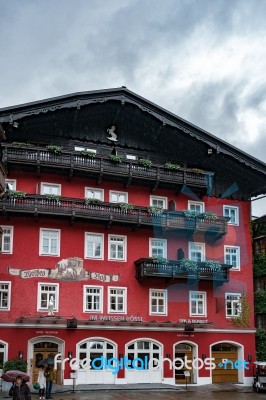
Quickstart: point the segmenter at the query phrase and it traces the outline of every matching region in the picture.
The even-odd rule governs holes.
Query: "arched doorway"
[[[125,375],[127,383],[162,383],[162,367],[159,363],[157,367],[157,361],[153,362],[153,368],[149,368],[149,361],[152,359],[158,359],[158,360],[162,358],[162,345],[159,343],[149,339],[139,339],[126,344],[126,355],[130,361],[131,360],[138,359],[135,364],[135,368],[127,369],[125,371]],[[143,364],[145,367],[145,369],[136,369],[138,368],[142,368]]]
[[[196,372],[193,368],[192,363],[194,357],[196,357],[196,347],[193,343],[185,342],[180,342],[175,345],[174,349],[175,359],[175,363],[176,369],[174,370],[175,376],[175,384],[188,383],[196,383]],[[185,366],[185,360],[187,360],[187,365],[192,368],[190,369]],[[189,371],[189,376],[185,377],[185,371]]]
[[[232,364],[237,360],[242,358],[240,351],[240,347],[233,343],[225,342],[220,342],[212,345],[211,350],[211,357],[215,358],[214,363],[216,364],[216,368],[212,370],[212,383],[239,383],[239,372],[237,369],[233,368]],[[228,363],[223,367],[218,366],[224,364],[228,359]]]
[[[30,369],[29,373],[31,377],[31,382],[36,382],[38,377],[39,367],[39,363],[43,360],[49,358],[54,358],[56,354],[61,353],[62,355],[64,354],[63,341],[59,339],[52,337],[48,337],[40,337],[33,339],[29,341],[29,356],[28,365],[30,365]],[[56,375],[56,383],[61,385],[62,381],[62,377],[61,364],[58,364]]]
[[[103,367],[103,366],[100,360],[92,361],[102,357],[108,364],[108,360],[116,357],[116,344],[110,341],[103,338],[97,338],[97,337],[84,340],[77,344],[77,359],[81,361],[84,360],[84,369],[81,365],[78,371],[77,384],[111,384],[115,383],[115,379],[116,375],[113,370]],[[87,360],[85,363],[85,359]]]

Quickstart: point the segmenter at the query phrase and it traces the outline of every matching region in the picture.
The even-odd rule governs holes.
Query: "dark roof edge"
[[[150,113],[155,117],[162,121],[163,124],[170,125],[180,129],[199,140],[203,141],[219,152],[226,154],[233,157],[239,161],[257,170],[266,175],[266,163],[256,158],[228,143],[214,135],[150,101],[122,86],[119,88],[106,89],[72,93],[56,97],[4,108],[0,108],[0,122],[7,122],[12,114],[14,120],[33,114],[43,113],[61,108],[70,108],[87,104],[101,102],[105,102],[109,100],[119,100],[123,103],[129,101],[136,105],[142,110]]]

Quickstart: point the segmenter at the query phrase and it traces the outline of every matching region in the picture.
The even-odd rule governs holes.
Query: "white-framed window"
[[[126,154],[126,159],[131,160],[137,160],[137,156],[135,155],[130,154]]]
[[[4,310],[9,311],[10,309],[11,291],[11,282],[9,281],[0,281],[0,311]]]
[[[5,179],[5,190],[17,191],[16,190],[16,180],[14,179]]]
[[[108,259],[112,261],[126,261],[126,244],[127,240],[126,236],[116,235],[108,235]]]
[[[150,238],[149,241],[149,256],[152,257],[163,258],[167,258],[167,240],[165,239]]]
[[[85,232],[85,258],[102,260],[104,257],[104,235],[102,234],[95,233],[89,232]]]
[[[225,293],[225,299],[226,317],[229,318],[236,317],[241,315],[241,294],[239,293]]]
[[[61,194],[61,184],[53,184],[51,183],[41,182],[41,195],[53,195],[60,196]]]
[[[232,269],[236,270],[240,270],[240,247],[238,246],[224,246],[224,260],[225,264],[233,265]]]
[[[128,203],[128,193],[126,192],[110,191],[109,194],[109,201],[113,203]]]
[[[126,288],[116,287],[108,287],[108,313],[123,313],[123,314],[127,313],[127,290]]]
[[[223,213],[224,217],[227,217],[231,219],[228,222],[228,224],[235,225],[239,225],[239,207],[231,206],[225,206],[224,204],[223,209]]]
[[[150,315],[157,314],[163,315],[167,315],[167,290],[154,289],[150,289],[149,292],[149,311]]]
[[[101,201],[104,201],[104,190],[102,189],[87,187],[85,187],[85,198],[93,199]]]
[[[75,146],[74,149],[74,150],[78,152],[85,151],[92,153],[97,154],[97,150],[95,149],[87,148],[79,146]]]
[[[39,255],[60,256],[60,230],[43,228],[40,228],[40,242]]]
[[[207,316],[206,294],[206,292],[192,291],[191,291],[190,290],[189,294],[190,316]]]
[[[77,146],[75,146],[74,149],[74,151],[79,151],[77,152],[85,151],[85,147]]]
[[[37,311],[47,311],[51,310],[53,312],[57,312],[59,308],[59,284],[38,283],[38,298]]]
[[[103,311],[103,287],[101,286],[90,286],[84,285],[83,306],[83,312],[91,312],[102,313]]]
[[[193,261],[200,262],[205,260],[205,245],[206,244],[202,243],[189,242],[189,259]]]
[[[167,197],[157,196],[150,196],[150,206],[160,207],[164,209],[167,209]]]
[[[4,226],[2,225],[1,227],[2,231],[2,235],[1,251],[2,253],[11,254],[13,253],[13,236],[14,228],[11,226]]]
[[[188,201],[188,210],[199,213],[203,213],[205,209],[204,206],[205,206],[204,202]]]

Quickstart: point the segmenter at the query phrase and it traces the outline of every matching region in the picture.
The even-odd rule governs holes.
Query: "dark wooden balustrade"
[[[32,214],[36,218],[40,215],[61,216],[80,219],[103,221],[109,224],[116,223],[139,226],[155,226],[160,227],[166,231],[170,230],[185,231],[193,233],[196,232],[201,232],[212,235],[215,239],[227,233],[227,219],[222,217],[214,218],[210,218],[186,217],[183,211],[167,211],[157,214],[151,214],[146,207],[135,206],[130,210],[123,210],[117,203],[106,203],[102,202],[94,204],[87,204],[83,199],[61,198],[58,200],[50,199],[44,195],[26,195],[25,198],[18,198],[8,197],[8,192],[0,201],[0,211],[6,215],[13,214]]]
[[[35,166],[39,174],[43,168],[45,171],[50,168],[60,168],[64,170],[68,170],[71,178],[75,171],[75,175],[84,173],[88,176],[92,176],[97,177],[99,183],[104,177],[112,179],[124,178],[126,186],[130,185],[132,181],[136,183],[145,183],[149,182],[153,185],[154,190],[159,186],[176,188],[186,185],[196,189],[200,189],[209,195],[211,195],[214,172],[205,171],[202,173],[198,173],[188,168],[181,168],[178,170],[166,170],[163,165],[154,165],[147,167],[139,165],[137,161],[123,159],[121,163],[112,161],[106,157],[97,156],[93,158],[88,157],[76,152],[72,153],[64,151],[58,154],[56,154],[44,148],[34,147],[16,147],[11,144],[2,145],[3,151],[3,161],[6,166],[14,164],[19,164],[25,167]]]
[[[197,268],[194,270],[189,270],[181,266],[182,260],[157,260],[150,258],[142,258],[135,261],[136,271],[136,278],[141,281],[148,278],[152,278],[171,279],[176,280],[180,279],[205,281],[213,281],[218,285],[229,281],[229,271],[232,266],[233,265],[221,264],[220,270],[216,270],[211,267],[208,263],[203,261],[197,263]]]
[[[4,194],[5,188],[5,170],[3,165],[0,161],[0,196],[1,196],[3,192]]]

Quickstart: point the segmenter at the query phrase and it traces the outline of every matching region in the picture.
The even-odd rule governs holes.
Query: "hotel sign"
[[[63,259],[57,263],[54,269],[48,268],[39,268],[27,269],[8,267],[8,271],[10,275],[17,276],[24,279],[33,278],[48,278],[57,280],[68,281],[73,281],[88,280],[90,279],[108,283],[111,282],[116,282],[120,280],[120,274],[107,274],[85,270],[83,266],[83,259],[76,257],[71,257],[73,258]]]

